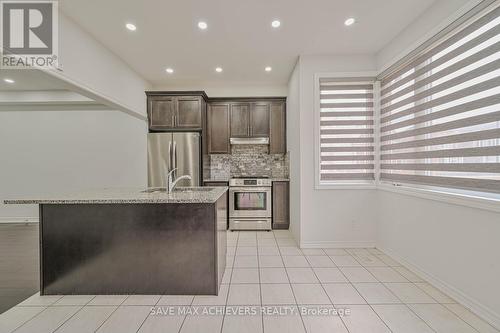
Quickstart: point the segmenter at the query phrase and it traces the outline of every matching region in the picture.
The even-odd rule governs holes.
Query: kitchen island
[[[108,189],[29,199],[6,200],[5,204],[38,204],[40,213],[40,294],[48,295],[131,294],[213,295],[217,295],[226,265],[227,187],[204,187],[200,188],[179,188],[169,194],[162,189],[145,191],[140,189]]]

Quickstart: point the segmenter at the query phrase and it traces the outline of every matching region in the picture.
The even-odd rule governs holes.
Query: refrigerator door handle
[[[173,169],[177,169],[178,165],[177,167],[177,144],[175,140],[173,143]],[[178,176],[175,173],[174,172],[174,177]]]

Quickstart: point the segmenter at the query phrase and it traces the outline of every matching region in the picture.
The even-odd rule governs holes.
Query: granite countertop
[[[182,188],[171,193],[162,192],[148,193],[144,193],[145,188],[108,188],[85,191],[63,194],[52,194],[36,196],[33,198],[21,198],[5,200],[4,204],[123,204],[146,203],[214,203],[228,190],[228,187],[195,187],[193,192],[188,190],[191,188]],[[198,191],[195,189],[208,189]]]

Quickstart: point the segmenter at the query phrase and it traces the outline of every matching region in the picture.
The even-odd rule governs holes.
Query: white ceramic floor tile
[[[258,239],[275,239],[274,234],[273,232],[259,232],[256,234],[257,238]]]
[[[367,249],[370,253],[376,255],[380,255],[385,254],[382,251],[376,248],[371,248]]]
[[[316,276],[314,272],[311,268],[286,268],[287,273],[290,281],[290,283],[319,283],[319,281]]]
[[[354,286],[357,290],[362,296],[369,304],[390,304],[401,303],[401,301],[381,283],[355,283]]]
[[[227,305],[261,305],[260,294],[260,284],[234,284],[230,286],[228,299],[227,301]]]
[[[353,256],[362,266],[369,267],[376,267],[387,266],[385,263],[374,255],[370,254],[354,254]]]
[[[294,239],[288,238],[277,238],[276,241],[279,247],[280,246],[297,246],[297,244]]]
[[[229,287],[229,285],[221,285],[218,296],[207,295],[195,296],[192,304],[193,306],[204,305],[224,305],[226,304]]]
[[[254,268],[258,267],[258,260],[256,255],[253,255],[249,256],[236,256],[233,265],[234,268]]]
[[[310,267],[309,262],[307,261],[305,256],[284,256],[286,255],[282,256],[282,257],[285,267]]]
[[[330,256],[334,256],[349,255],[349,254],[346,250],[342,249],[333,248],[329,249],[323,249],[323,250],[326,254]]]
[[[417,282],[419,283],[415,283],[419,288],[423,290],[434,299],[439,303],[456,303],[453,299],[448,296],[433,286],[426,282]]]
[[[499,333],[500,331],[497,330],[488,323],[480,318],[462,305],[456,303],[454,304],[445,304],[443,305],[456,315],[473,327],[480,333]]]
[[[256,231],[239,231],[239,235],[238,239],[240,240],[243,239],[256,239],[257,233]]]
[[[97,295],[86,305],[92,305],[109,306],[116,305],[116,306],[120,305],[125,301],[128,296],[126,295]]]
[[[289,230],[274,230],[273,232],[276,239],[287,238],[293,238],[293,236]]]
[[[296,310],[296,314],[284,315],[280,316],[272,315],[264,315],[263,318],[264,328],[264,332],[269,333],[305,333],[304,325],[300,316],[298,313],[298,310]]]
[[[350,282],[354,283],[365,282],[378,282],[375,278],[369,271],[362,267],[341,267],[340,269]]]
[[[184,295],[166,295],[161,297],[157,304],[157,306],[168,305],[172,306],[173,305],[191,305],[192,302],[194,298],[194,296]]]
[[[146,305],[153,306],[157,304],[161,297],[161,295],[131,295],[121,304],[124,305],[137,305],[135,306]]]
[[[258,251],[259,256],[279,256],[280,254],[278,247],[260,247],[259,246]]]
[[[257,241],[254,237],[254,239],[239,239],[237,245],[239,247],[248,247],[246,246],[252,247],[256,247],[257,245]]]
[[[87,304],[96,296],[94,295],[68,295],[64,296],[52,305],[59,306],[78,306],[78,305],[82,306]]]
[[[344,249],[350,254],[352,255],[357,254],[364,255],[368,255],[371,253],[365,248],[348,248]]]
[[[297,302],[297,304],[306,305],[317,305],[332,304],[326,293],[323,288],[320,284],[292,284],[292,288]]]
[[[301,250],[297,247],[293,246],[283,246],[285,247],[280,247],[279,249],[282,256],[303,256],[303,254]]]
[[[270,305],[291,304],[296,304],[296,303],[290,284],[261,284],[262,304],[265,305]]]
[[[390,333],[390,331],[384,323],[368,305],[354,305],[350,308],[351,312],[349,316],[341,317],[347,327],[350,333]]]
[[[284,267],[283,260],[282,262],[281,256],[259,256],[259,267],[263,268],[272,267]]]
[[[248,256],[256,256],[257,254],[257,248],[256,246],[254,247],[238,247],[236,250],[236,256],[243,256],[241,255]]]
[[[317,277],[320,281],[322,283],[330,283],[349,282],[338,268],[313,268],[314,271]]]
[[[259,270],[256,268],[234,268],[233,271],[231,279],[231,283],[234,284],[242,284],[240,283],[246,284],[259,283]]]
[[[391,267],[366,267],[366,268],[378,281],[383,282],[409,282],[407,279]]]
[[[372,305],[372,307],[379,316],[390,329],[394,333],[404,332],[407,333],[430,333],[434,332],[426,323],[417,316],[405,305]]]
[[[436,301],[423,291],[412,283],[385,283],[385,286],[399,298],[402,302],[407,303],[435,303]]]
[[[394,271],[395,270],[411,282],[424,282],[424,280],[414,273],[405,267],[401,266],[393,267]]]
[[[412,304],[408,306],[433,329],[440,333],[478,333],[473,328],[461,319],[459,318],[452,312],[440,304]]]
[[[307,256],[314,256],[318,255],[323,256],[327,254],[321,249],[301,249],[302,253]]]
[[[223,318],[225,318],[221,315],[214,316],[188,315],[185,320],[183,324],[180,333],[199,333],[201,332],[206,333],[220,333],[222,328]]]
[[[166,310],[160,310],[156,309],[156,314],[150,314],[144,322],[138,332],[139,333],[178,333],[181,326],[184,320],[185,316],[182,311],[178,311],[175,307],[174,314],[165,314],[166,311],[170,311],[170,309]]]
[[[257,243],[258,247],[275,246],[277,246],[277,242],[273,239],[267,239],[263,238],[265,239],[258,239]]]
[[[15,333],[51,333],[63,324],[67,320],[71,317],[78,311],[82,308],[79,306],[59,306],[57,307],[49,307],[17,329]]]
[[[16,306],[0,314],[0,332],[10,332],[19,327],[46,309],[46,307],[38,307],[34,306],[26,307],[18,307]]]
[[[330,255],[330,257],[335,264],[336,266],[343,267],[360,267],[361,265],[360,263],[356,261],[354,257],[350,255]]]
[[[227,267],[223,275],[223,277],[221,283],[224,284],[229,284],[230,282],[231,275],[232,273],[232,269],[227,269]]]
[[[309,263],[311,267],[335,267],[335,265],[331,259],[327,256],[324,256],[315,255],[311,256],[306,256],[306,258]]]
[[[390,257],[384,254],[380,255],[376,255],[377,259],[378,258],[386,264],[386,265],[391,266],[400,266],[402,265]]]
[[[271,283],[289,283],[289,280],[285,269],[283,268],[261,268],[260,271],[260,282],[264,284]]]
[[[324,332],[333,333],[348,333],[348,332],[344,325],[339,316],[335,314],[329,315],[318,315],[312,314],[310,315],[302,315],[302,319],[307,332],[308,333],[326,333]],[[321,309],[327,311],[330,309],[330,311],[335,308],[327,306],[322,306]]]
[[[25,300],[19,304],[17,305],[20,306],[49,306],[53,304],[62,298],[64,296],[40,296],[40,294],[36,293]]]
[[[95,332],[107,319],[117,308],[117,306],[88,306],[84,307],[62,325],[55,333],[82,333]]]
[[[136,333],[148,316],[151,310],[151,306],[119,306],[112,314],[104,323],[99,329],[96,333],[114,333],[118,332],[123,333]]]
[[[366,304],[366,302],[352,285],[347,283],[337,283],[333,284],[324,284],[323,286],[329,297],[334,304],[340,304],[344,305],[355,304]]]
[[[222,333],[259,333],[263,332],[262,317],[261,315],[226,315],[223,322]]]

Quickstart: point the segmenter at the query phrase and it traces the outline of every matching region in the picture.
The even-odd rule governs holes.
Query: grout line
[[[128,297],[128,295],[119,305],[112,305],[116,307],[102,323],[96,328],[94,332],[97,332],[110,318],[119,308],[125,301]]]

